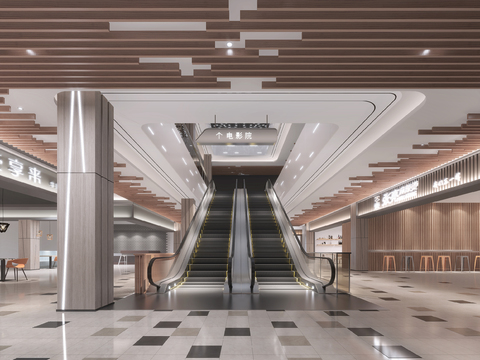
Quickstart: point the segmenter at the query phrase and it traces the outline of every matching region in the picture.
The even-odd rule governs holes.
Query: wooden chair
[[[52,267],[56,267],[57,266],[58,256],[55,256],[54,261]]]
[[[27,258],[22,258],[24,259],[19,259],[9,260],[6,265],[7,271],[5,275],[5,277],[6,277],[10,268],[14,268],[14,277],[18,282],[18,270],[21,269],[27,281],[28,279],[24,271],[24,268],[29,259]]]

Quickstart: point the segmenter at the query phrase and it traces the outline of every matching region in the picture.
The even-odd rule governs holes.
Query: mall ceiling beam
[[[178,63],[149,63],[111,64],[107,65],[103,64],[82,64],[64,65],[51,63],[53,64],[34,64],[30,65],[22,64],[1,64],[0,71],[7,72],[27,72],[31,71],[36,72],[57,72],[61,74],[64,72],[94,72],[99,75],[122,71],[126,73],[141,72],[148,72],[154,74],[163,72],[167,73],[174,72],[179,73],[180,71]]]
[[[132,89],[230,89],[230,83],[226,82],[210,83],[206,82],[192,83],[163,83],[127,82],[109,83],[111,82],[103,83],[93,83],[73,81],[66,82],[24,83],[0,83],[0,85],[6,85],[13,89],[44,89],[48,88],[52,89],[78,87],[93,89],[123,89],[127,88]]]
[[[161,9],[161,10],[188,11],[222,11],[228,8],[228,0],[164,0],[160,1],[156,0],[136,0],[133,2],[130,0],[84,0],[80,2],[60,2],[57,0],[22,0],[21,4],[15,0],[1,0],[0,9],[7,9],[17,11],[32,11],[36,10],[63,11],[74,12],[88,10],[100,10],[105,11],[117,9],[118,10],[139,11]]]
[[[23,41],[6,41],[0,40],[0,50],[19,49],[23,52],[27,49],[35,49],[35,52],[40,55],[40,50],[56,50],[60,49],[73,50],[90,50],[95,51],[99,49],[118,50],[134,49],[137,50],[148,50],[152,49],[173,50],[179,49],[186,50],[196,50],[215,49],[215,41],[141,41],[135,40],[117,41],[113,42],[108,40],[104,41],[73,41],[69,40],[59,41],[33,41],[29,40]]]

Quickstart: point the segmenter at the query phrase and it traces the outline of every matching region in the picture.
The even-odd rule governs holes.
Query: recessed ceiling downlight
[[[231,42],[227,42],[226,46],[227,44],[227,47],[231,48],[233,45],[233,43]]]

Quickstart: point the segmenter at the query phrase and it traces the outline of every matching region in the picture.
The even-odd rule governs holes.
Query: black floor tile
[[[327,315],[332,316],[349,316],[349,315],[342,311],[324,311]]]
[[[34,327],[35,328],[57,328],[70,322],[68,321],[63,322],[61,321],[50,321]]]
[[[448,300],[451,302],[462,304],[476,304],[473,302],[471,302],[463,300]]]
[[[429,316],[425,315],[423,316],[419,315],[421,316],[412,316],[416,318],[417,318],[426,322],[447,322],[447,321],[434,316]]]
[[[120,288],[124,286],[122,286],[114,286],[114,288]]]
[[[296,324],[292,321],[272,321],[272,324],[274,328],[297,328]]]
[[[440,282],[438,283],[445,284],[451,284],[451,282]]]
[[[384,335],[380,333],[371,328],[347,328],[351,331],[358,336],[382,336]]]
[[[136,346],[162,346],[166,342],[169,337],[167,336],[143,336],[133,345]]]
[[[408,277],[401,277],[399,278],[406,279],[411,279]]]
[[[42,295],[57,295],[57,293],[42,293],[44,294],[39,294]]]
[[[413,286],[400,286],[398,287],[405,288],[413,288]]]
[[[12,359],[15,360],[48,360],[51,358],[14,358],[16,359]]]
[[[283,312],[286,310],[275,309],[273,310],[265,310],[268,312]]]
[[[373,345],[374,348],[389,358],[421,358],[421,357],[405,348],[402,346],[391,346]]]
[[[250,329],[251,328],[225,328],[224,336],[251,336]]]
[[[187,315],[190,316],[207,316],[209,315],[209,311],[189,311],[191,312]]]
[[[391,297],[381,297],[379,298],[385,301],[400,301],[399,299]]]
[[[177,328],[181,323],[181,321],[161,321],[155,325],[154,328]]]
[[[358,310],[363,312],[374,311],[380,311],[376,309],[366,309],[362,310]]]
[[[220,356],[222,346],[192,346],[186,358],[219,358]]]
[[[162,310],[164,309],[157,309],[159,310],[155,309],[154,311],[161,312],[170,312],[174,311],[172,309],[168,309]]]
[[[384,291],[374,290],[374,291],[371,292],[375,293],[388,293]]]

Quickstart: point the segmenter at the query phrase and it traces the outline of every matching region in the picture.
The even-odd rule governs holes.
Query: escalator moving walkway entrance
[[[225,282],[227,271],[230,241],[230,232],[232,220],[233,192],[229,191],[217,191],[211,203],[208,214],[203,225],[193,253],[188,264],[180,285],[187,287],[196,287],[223,288]]]
[[[260,290],[271,289],[282,289],[303,290],[307,289],[300,284],[299,280],[296,276],[295,265],[289,254],[266,193],[262,191],[249,192],[248,200],[250,216],[250,223],[253,247],[253,253],[255,264],[255,273]]]

